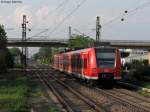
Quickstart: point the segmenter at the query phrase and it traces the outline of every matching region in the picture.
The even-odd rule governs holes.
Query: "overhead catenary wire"
[[[62,7],[67,3],[68,3],[69,0],[64,0],[63,2],[59,4],[56,8],[51,11],[45,16],[41,19],[45,20],[46,19],[56,11]],[[42,31],[37,33],[32,36],[28,37],[28,38],[32,39],[30,38],[36,37],[41,34],[46,33],[44,32],[48,31],[48,29],[46,29]],[[38,25],[37,23],[36,25]],[[35,25],[34,27],[36,27]]]
[[[51,15],[57,10],[64,6],[67,2],[68,3],[69,0],[65,0],[57,6],[54,10],[50,11],[47,15],[43,17],[44,21],[46,19]]]
[[[101,25],[103,26],[101,27],[104,27],[110,24],[111,24],[116,21],[122,19],[122,21],[124,21],[124,17],[126,17],[136,14],[137,12],[138,11],[150,5],[150,1],[149,1],[145,3],[141,5],[140,5],[137,7],[128,11],[129,10],[125,10],[124,13],[125,14],[122,14],[105,23]],[[84,35],[89,35],[91,33],[95,31],[91,31],[90,33]],[[81,32],[80,30],[80,34],[84,34]],[[79,34],[79,29],[78,32]]]
[[[83,4],[88,0],[82,0],[72,11],[59,22],[49,34],[49,35],[55,32],[68,18],[69,20],[70,15],[71,17]]]
[[[114,22],[118,20],[122,19],[122,21],[124,21],[124,17],[126,17],[136,14],[137,12],[138,11],[150,5],[150,1],[147,2],[133,9],[128,11],[129,10],[127,10],[122,14],[117,17],[116,17],[109,21],[103,24],[102,25],[102,26],[106,26],[113,23]]]
[[[44,30],[32,36],[28,37],[28,39],[32,39],[31,38],[39,36],[39,35],[44,33],[48,31],[48,29],[44,29]]]
[[[73,27],[74,31],[75,31],[81,35],[82,35],[86,37],[90,37],[92,36],[88,35],[92,33],[96,31],[91,31],[87,33],[84,33],[80,31],[78,30],[80,29],[74,28]]]
[[[106,23],[102,24],[103,28],[104,27],[114,22],[119,19],[119,20],[124,17],[127,16],[129,16],[135,14],[138,10],[142,9],[147,6],[150,5],[150,1],[148,2],[147,2],[139,6],[134,9],[128,11],[127,9],[127,13],[125,13],[119,16],[114,18]],[[62,19],[62,21],[59,21],[61,22],[57,24],[54,28],[54,29],[51,30],[48,36],[56,31],[60,26],[61,25],[75,12],[79,7],[80,9],[80,6],[87,0],[83,0],[75,9],[70,12],[67,16]],[[59,9],[59,7],[63,6],[61,5],[59,5],[58,8],[55,9]],[[90,33],[93,32],[92,30]]]
[[[74,28],[73,27],[74,31],[75,31],[80,34],[84,36],[85,36],[89,37],[84,33],[80,32],[78,29]]]

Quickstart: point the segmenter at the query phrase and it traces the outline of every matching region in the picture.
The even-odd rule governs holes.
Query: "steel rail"
[[[126,95],[133,97],[137,99],[145,102],[150,103],[150,100],[148,100],[142,97],[135,96],[130,93],[124,92],[120,90],[116,89],[112,89],[114,90],[114,92]]]
[[[38,78],[43,82],[44,82],[47,87],[52,90],[53,93],[57,98],[66,110],[68,112],[75,112],[71,106],[66,102],[56,90],[53,86],[49,84],[49,83],[45,77],[44,78],[42,77],[38,74],[37,73]]]
[[[143,107],[140,105],[133,102],[131,102],[125,99],[123,99],[107,91],[103,90],[99,88],[95,88],[95,90],[100,91],[98,92],[105,94],[103,95],[107,95],[109,97],[115,98],[117,101],[124,105],[126,105],[130,107],[134,107],[133,110],[134,112],[150,112],[150,110],[148,108],[144,107]],[[139,111],[137,111],[137,110],[138,110]]]
[[[61,81],[53,77],[56,81],[67,89],[75,95],[77,96],[87,104],[97,111],[98,112],[106,112],[106,110],[104,110],[101,108],[100,107],[99,105],[98,105],[90,99],[80,94],[78,94],[80,93],[76,91]]]

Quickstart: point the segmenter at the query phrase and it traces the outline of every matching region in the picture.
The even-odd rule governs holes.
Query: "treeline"
[[[7,71],[8,68],[13,68],[14,66],[14,57],[20,55],[21,55],[21,53],[19,49],[17,48],[12,48],[8,49],[6,46],[7,42],[7,38],[6,33],[4,29],[4,26],[0,25],[0,74],[1,74]]]
[[[12,61],[11,58],[12,58],[10,53],[8,49],[7,47],[6,49],[7,40],[6,31],[5,33],[4,26],[0,25],[0,73],[6,72],[7,68],[12,66],[10,61]]]
[[[128,69],[129,70],[131,75],[132,75],[138,79],[140,79],[144,76],[146,76],[150,77],[150,65],[148,64],[148,60],[132,60],[132,61],[125,64],[123,68],[124,70]]]

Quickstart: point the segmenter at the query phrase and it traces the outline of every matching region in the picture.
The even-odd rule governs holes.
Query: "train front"
[[[97,71],[99,79],[99,82],[105,84],[113,84],[115,80],[117,80],[121,79],[120,73],[121,69],[121,58],[119,50],[115,48],[95,48],[96,61],[97,67]]]

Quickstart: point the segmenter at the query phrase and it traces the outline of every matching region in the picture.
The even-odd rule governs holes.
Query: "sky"
[[[3,24],[6,30],[8,38],[21,38],[21,33],[22,15],[25,14],[29,22],[26,27],[31,29],[31,32],[27,31],[27,37],[34,36],[40,32],[45,31],[45,32],[33,38],[39,38],[39,36],[43,36],[41,38],[55,39],[58,38],[68,38],[68,27],[71,26],[72,28],[72,33],[78,33],[73,29],[77,29],[85,34],[95,38],[95,32],[96,16],[100,16],[101,23],[102,27],[102,34],[101,39],[122,40],[150,40],[149,36],[150,34],[149,28],[150,26],[150,0],[0,0],[0,24]],[[76,11],[75,9],[84,1],[84,2]],[[14,1],[21,1],[18,3],[11,3]],[[3,1],[11,1],[11,2],[7,3]],[[124,11],[129,11],[126,15]],[[124,21],[121,21],[121,18],[124,18]],[[46,32],[45,29],[49,29]]]

